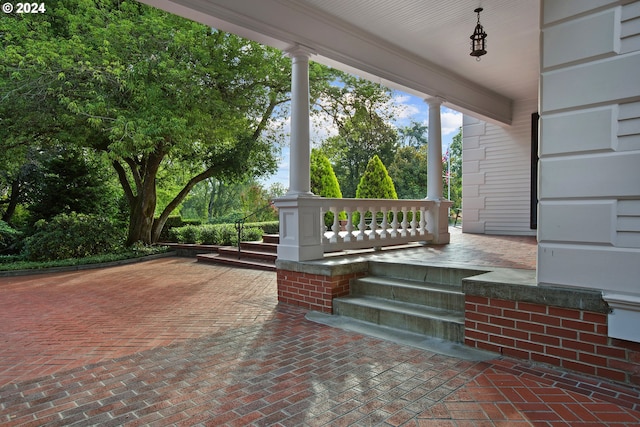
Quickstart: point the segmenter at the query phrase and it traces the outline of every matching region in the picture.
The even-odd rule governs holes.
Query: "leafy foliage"
[[[17,243],[20,238],[22,233],[12,227],[4,221],[0,220],[0,253],[4,252],[10,249],[13,245]]]
[[[118,211],[118,201],[121,196],[111,173],[109,163],[105,164],[103,160],[92,153],[65,147],[55,147],[38,152],[38,167],[33,169],[29,177],[30,195],[32,201],[29,208],[34,222],[41,219],[48,220],[61,213],[75,213],[93,214],[109,217],[115,217]]]
[[[393,161],[390,165],[388,171],[393,180],[399,199],[418,199],[426,197],[427,193],[427,145],[422,145],[418,147],[410,145],[398,148]]]
[[[26,239],[24,254],[26,259],[33,261],[60,260],[71,258],[79,258],[116,252],[121,249],[124,239],[122,229],[109,219],[94,215],[72,213],[58,215],[47,222],[43,220],[36,223],[37,232]]]
[[[339,183],[329,160],[319,149],[312,149],[311,153],[310,164],[311,192],[317,195],[328,198],[342,198],[342,195]],[[331,212],[327,212],[324,219],[326,227],[331,227],[334,221],[334,214]],[[346,219],[346,212],[340,212],[339,219],[343,220]]]
[[[338,135],[329,138],[322,142],[321,149],[330,160],[342,188],[342,192],[345,197],[354,197],[358,181],[363,174],[365,165],[372,155],[377,155],[385,164],[390,164],[398,144],[398,131],[390,124],[395,114],[391,105],[391,91],[383,86],[343,73],[336,72],[336,78],[340,82],[327,85],[323,93],[324,102],[320,103],[320,112],[330,117],[338,129]]]
[[[357,198],[397,199],[398,198],[393,181],[389,175],[384,165],[376,154],[368,163],[365,171],[358,185],[356,193]]]
[[[0,54],[0,111],[3,120],[0,140],[18,146],[38,141],[45,143],[60,141],[108,153],[130,207],[128,243],[155,241],[168,217],[182,202],[196,183],[211,177],[223,177],[229,181],[269,173],[277,168],[272,145],[262,136],[276,107],[287,100],[290,82],[290,60],[277,51],[175,16],[134,1],[106,0],[67,0],[51,3],[47,16],[11,16],[0,23],[5,48]],[[174,182],[173,196],[168,198],[155,220],[158,185],[177,168],[188,172],[181,182]],[[36,126],[25,126],[36,117]]]
[[[233,224],[207,224],[199,226],[189,226],[179,227],[171,229],[170,234],[171,241],[179,243],[194,244],[221,245],[226,246],[237,246],[238,242],[237,230]],[[244,241],[256,241],[261,239],[264,232],[262,228],[254,226],[243,227],[241,239]]]

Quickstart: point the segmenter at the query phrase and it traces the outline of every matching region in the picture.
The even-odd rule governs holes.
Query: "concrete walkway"
[[[276,273],[197,264],[192,259],[166,258],[138,264],[79,272],[0,278],[0,426],[126,425],[283,426],[356,425],[421,426],[640,426],[640,394],[637,390],[509,360],[469,361],[308,321],[304,310],[276,303]]]

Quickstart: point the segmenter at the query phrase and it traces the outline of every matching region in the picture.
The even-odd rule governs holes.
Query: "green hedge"
[[[48,221],[41,220],[36,223],[36,233],[26,238],[23,255],[30,261],[42,261],[59,260],[73,258],[81,258],[118,252],[122,250],[125,236],[123,228],[109,219],[96,215],[78,214],[73,212],[69,214],[60,214]]]
[[[204,225],[188,225],[181,227],[174,227],[169,230],[169,241],[177,243],[219,245],[228,246],[232,245],[237,247],[237,231],[234,224],[206,224]],[[273,234],[278,232],[278,222],[263,222],[259,223],[246,223],[243,228],[241,241],[256,241],[261,240],[263,234]]]

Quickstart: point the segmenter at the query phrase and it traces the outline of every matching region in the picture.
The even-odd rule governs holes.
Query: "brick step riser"
[[[347,297],[344,299],[334,299],[334,313],[340,315],[383,326],[416,333],[446,340],[453,342],[460,343],[464,342],[464,322],[458,322],[448,321],[436,318],[430,318],[425,310],[424,315],[418,316],[413,314],[386,310],[382,308],[352,304]]]
[[[240,258],[243,258],[259,260],[273,262],[274,264],[277,257],[277,253],[251,251],[250,253],[248,250],[243,251],[241,248],[240,254]],[[219,248],[218,252],[221,257],[238,259],[238,252],[237,248],[226,248]]]
[[[262,252],[277,253],[277,244],[261,242],[241,242],[240,247],[245,250],[260,251]]]
[[[263,236],[263,242],[265,243],[276,244],[276,246],[279,242],[279,235],[277,234],[266,234],[264,235]]]

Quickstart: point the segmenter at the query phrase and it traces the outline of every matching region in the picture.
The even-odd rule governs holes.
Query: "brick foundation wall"
[[[360,272],[330,276],[277,269],[278,300],[281,302],[302,307],[308,309],[328,313],[332,313],[332,302],[333,298],[349,295],[350,289],[349,283],[352,278],[362,277],[366,273]]]
[[[465,299],[465,345],[487,350],[508,356],[542,363],[635,386],[640,386],[640,344],[607,337],[607,314],[568,308],[563,308],[533,303],[467,295]]]

